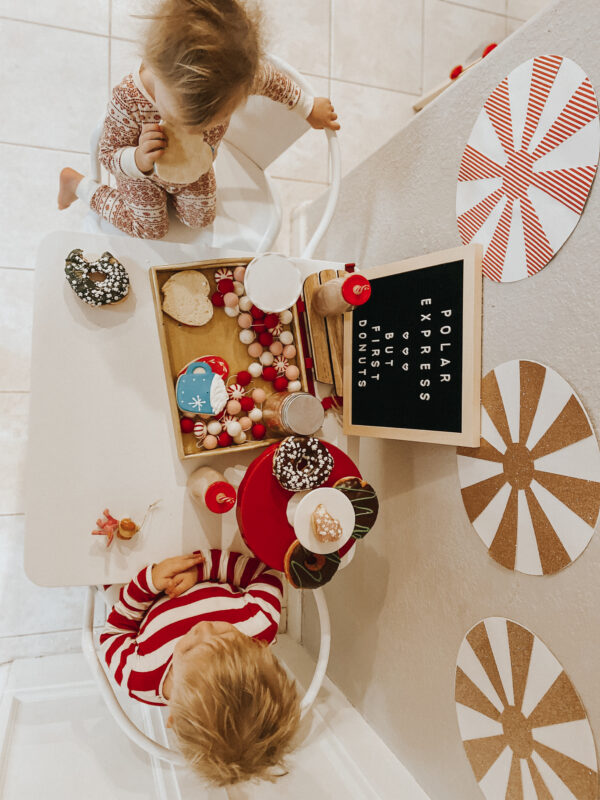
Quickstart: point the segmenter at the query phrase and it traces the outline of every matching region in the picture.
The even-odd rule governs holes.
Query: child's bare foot
[[[75,191],[80,182],[84,176],[72,168],[66,167],[61,171],[60,176],[58,199],[58,209],[61,210],[68,208],[77,198]]]

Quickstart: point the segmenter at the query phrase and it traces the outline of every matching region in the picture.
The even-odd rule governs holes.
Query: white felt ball
[[[247,436],[245,432],[244,431],[240,431],[240,433],[233,437],[234,443],[238,444],[242,444],[246,442],[247,438]]]
[[[247,312],[252,308],[253,304],[250,298],[246,296],[241,296],[239,302],[239,307],[242,311]]]
[[[232,437],[235,437],[241,433],[242,429],[239,421],[235,420],[228,423],[226,429],[227,433]]]
[[[224,310],[227,316],[232,317],[237,317],[240,312],[240,310],[238,306],[232,307],[224,306]]]
[[[284,345],[291,345],[294,340],[293,334],[289,331],[283,331],[279,337],[280,342]]]
[[[261,420],[263,415],[262,411],[258,408],[256,407],[252,409],[248,412],[249,419],[250,418],[253,422],[257,422]]]
[[[208,423],[207,427],[208,433],[214,436],[218,436],[222,431],[222,427],[220,422],[216,420],[213,420]]]
[[[285,310],[279,314],[279,319],[282,324],[289,324],[292,320],[293,316],[291,311],[289,310]]]
[[[240,330],[239,337],[240,341],[244,344],[248,345],[252,343],[256,337],[256,333],[253,331],[248,329]]]
[[[274,358],[273,354],[269,351],[264,351],[260,357],[260,361],[263,366],[269,366],[273,364]]]
[[[259,377],[262,373],[262,365],[257,362],[252,362],[248,367],[248,371],[252,377]]]
[[[237,296],[241,296],[244,295],[244,284],[238,281],[234,281],[234,292]]]
[[[297,380],[294,380],[289,382],[287,388],[288,392],[296,392],[301,390],[301,382]]]

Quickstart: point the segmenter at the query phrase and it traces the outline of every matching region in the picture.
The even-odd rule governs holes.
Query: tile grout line
[[[21,271],[29,271],[34,272],[36,268],[32,267],[19,267],[3,265],[0,265],[0,269],[4,270]]]
[[[0,513],[0,518],[5,517],[25,517],[25,513],[23,512],[11,512],[9,513]]]
[[[32,20],[21,19],[5,15],[0,15],[0,19],[12,22],[20,23],[28,25],[34,25],[38,27],[45,27],[57,30],[61,30],[69,32],[79,33],[85,35],[93,36],[99,38],[108,38],[108,34],[104,34],[85,30],[71,28],[50,23],[45,23]]]
[[[48,636],[65,633],[81,632],[81,627],[77,627],[73,628],[55,630],[35,632],[19,634],[0,635],[0,643],[6,639],[23,639],[36,636]],[[41,587],[48,589],[79,588],[81,587]],[[104,627],[105,623],[100,624],[92,626],[99,629]],[[85,586],[80,588],[86,589]]]
[[[48,147],[30,144],[19,143],[6,141],[0,141],[0,145],[29,148],[33,149],[44,150],[55,152],[60,152],[72,154],[79,154],[89,156],[89,152],[65,149],[64,148]]]
[[[426,0],[422,0],[422,10],[421,33],[421,65],[420,63],[421,71],[421,76],[420,95],[422,95],[424,91],[425,71],[425,17],[426,11],[425,4]]]
[[[449,5],[451,5],[466,9],[471,11],[484,13],[499,17],[504,17],[506,13],[493,11],[487,9],[481,8],[464,3],[459,2],[456,0],[439,0]]]
[[[394,89],[387,87],[355,81],[354,80],[335,78],[333,77],[329,80],[332,82],[343,83],[351,85],[360,86],[364,88],[372,88],[380,91],[384,91],[396,94],[400,94],[412,97],[421,97],[421,92],[409,92],[404,90]]]
[[[293,177],[289,177],[281,175],[273,174],[269,173],[269,177],[276,180],[282,180],[301,183],[305,183],[318,186],[327,186],[330,184],[324,181],[310,180],[306,180],[302,178]]]
[[[111,96],[111,72],[112,50],[112,0],[109,0],[108,11],[109,15],[108,22],[108,51],[107,74],[107,85],[108,83],[107,92],[108,102],[110,102]]]

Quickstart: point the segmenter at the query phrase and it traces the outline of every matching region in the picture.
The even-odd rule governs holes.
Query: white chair
[[[251,96],[245,105],[235,112],[214,164],[217,186],[217,217],[212,225],[202,230],[193,230],[185,226],[172,213],[165,241],[194,244],[212,248],[228,248],[256,253],[270,251],[280,229],[282,216],[281,203],[273,182],[265,172],[266,168],[310,128],[307,122],[281,104],[261,96]],[[322,218],[302,254],[306,259],[311,257],[328,227],[334,212],[339,194],[341,178],[341,165],[339,143],[334,131],[325,130],[328,145],[331,179],[326,207]],[[92,233],[122,234],[117,229],[91,210],[82,224],[85,230]],[[91,177],[101,182],[98,147],[102,130],[102,120],[93,131],[90,144],[91,162]],[[269,55],[269,60],[308,93],[314,96],[314,91],[303,76],[279,58]]]
[[[136,726],[120,705],[110,680],[100,659],[95,645],[93,632],[94,614],[94,603],[97,592],[96,587],[89,585],[84,610],[82,633],[82,647],[83,653],[95,679],[102,697],[109,711],[120,728],[131,740],[151,756],[167,761],[176,766],[184,766],[185,762],[180,754],[149,737]],[[310,684],[300,704],[302,719],[312,705],[320,689],[326,672],[330,650],[330,621],[325,596],[321,588],[312,592],[316,603],[320,626],[320,648],[315,670]]]

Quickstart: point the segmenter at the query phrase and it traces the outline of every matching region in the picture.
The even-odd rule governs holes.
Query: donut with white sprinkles
[[[123,265],[108,252],[104,252],[97,261],[91,262],[84,257],[81,249],[73,249],[66,258],[65,272],[68,283],[79,298],[86,303],[94,307],[117,303],[127,296],[129,289],[129,277]]]
[[[324,444],[314,437],[308,437],[290,436],[283,440],[274,453],[272,471],[274,476],[284,489],[294,492],[314,489],[325,483],[333,470],[334,462],[331,454]]]

